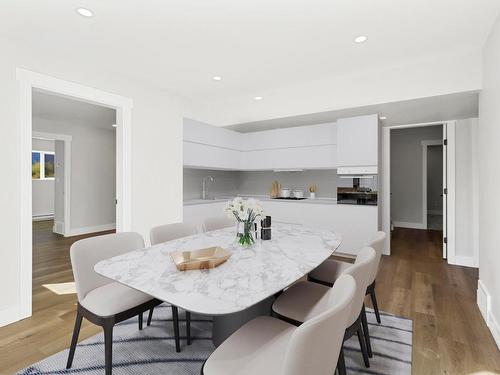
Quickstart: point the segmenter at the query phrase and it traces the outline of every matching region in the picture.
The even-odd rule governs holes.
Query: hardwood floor
[[[69,252],[70,245],[80,239],[110,232],[106,232],[67,238],[52,233],[53,221],[39,221],[33,223],[33,314],[31,318],[0,328],[0,374],[11,374],[18,370],[57,352],[68,348],[74,323],[76,307],[76,294],[58,295],[42,286],[46,284],[55,284],[73,281]],[[85,321],[80,334],[80,340],[89,337],[99,332],[99,328]]]
[[[414,325],[412,374],[435,374],[480,374],[500,373],[500,353],[479,311],[476,300],[478,269],[449,265],[442,259],[441,232],[397,228],[392,235],[392,255],[383,257],[377,281],[376,290],[380,309],[397,315],[412,318]]]
[[[391,257],[384,256],[377,281],[377,297],[381,310],[413,319],[414,325],[413,374],[480,374],[500,373],[500,354],[481,316],[476,303],[476,293],[478,273],[476,269],[448,265],[441,258],[441,241],[440,232],[403,229],[398,228],[393,232]],[[33,317],[0,329],[0,374],[10,374],[69,346],[75,315],[76,295],[58,295],[45,288],[41,284],[69,282],[73,280],[69,259],[69,246],[82,237],[65,238],[52,234],[50,222],[39,222],[34,225],[34,244]],[[99,328],[84,322],[80,336],[82,340],[98,332]]]

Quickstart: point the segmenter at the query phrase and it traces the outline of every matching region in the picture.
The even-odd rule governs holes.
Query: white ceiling
[[[34,90],[32,97],[32,112],[33,116],[40,117],[45,119],[63,122],[75,122],[91,127],[95,127],[110,130],[115,129],[111,126],[116,123],[116,111],[113,109],[88,103],[65,97],[52,94],[38,90]]]
[[[500,0],[221,0],[84,0],[4,0],[0,6],[0,35],[15,41],[57,52],[86,64],[98,64],[104,71],[125,76],[162,89],[167,89],[195,101],[215,100],[248,94],[249,101],[260,92],[293,83],[320,79],[325,75],[341,74],[474,48],[482,46],[500,9]],[[95,17],[87,19],[76,14],[75,8],[84,6],[95,11]],[[369,36],[368,43],[355,45],[352,39],[361,34]],[[224,80],[216,83],[210,78],[220,74]]]
[[[461,93],[396,102],[317,113],[255,122],[245,123],[229,126],[227,128],[244,133],[265,130],[334,122],[340,118],[350,117],[371,114],[378,114],[387,118],[381,122],[384,126],[401,125],[423,123],[447,120],[474,118],[478,117],[478,92],[466,92]]]

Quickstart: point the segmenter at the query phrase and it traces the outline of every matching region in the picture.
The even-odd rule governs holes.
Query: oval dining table
[[[243,246],[238,244],[234,227],[201,233],[123,254],[97,263],[94,268],[98,274],[150,295],[156,298],[191,312],[213,317],[213,333],[212,340],[216,347],[241,326],[256,316],[269,314],[275,295],[306,275],[332,255],[341,243],[340,235],[330,230],[317,229],[299,225],[273,224],[271,241],[258,239],[252,246]],[[215,268],[200,270],[179,271],[170,257],[170,252],[196,250],[214,246],[219,246],[230,251],[231,257],[224,263]]]

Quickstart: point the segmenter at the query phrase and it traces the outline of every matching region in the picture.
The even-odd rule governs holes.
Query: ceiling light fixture
[[[93,16],[94,14],[90,9],[84,8],[77,8],[76,11],[78,14],[84,17],[88,18]]]
[[[359,35],[361,36],[357,36],[354,40],[354,42],[360,44],[358,43],[363,43],[367,41],[368,39],[368,37],[364,35]]]
[[[380,118],[379,116],[380,120],[385,120],[388,118],[385,116],[380,116]]]
[[[214,76],[211,78],[215,81],[220,81],[222,80],[222,76]]]
[[[258,100],[257,101],[264,99],[263,98],[262,96],[256,96],[255,95],[254,100]]]

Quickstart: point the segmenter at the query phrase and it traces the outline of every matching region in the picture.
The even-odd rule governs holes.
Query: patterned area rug
[[[192,345],[186,346],[185,337],[181,340],[182,352],[176,354],[175,349],[171,316],[171,310],[166,304],[156,307],[151,326],[139,331],[136,317],[115,326],[113,350],[113,374],[147,374],[198,375],[204,361],[214,349],[211,339],[211,330],[212,322],[206,317],[192,315]],[[373,312],[367,309],[370,334],[372,338],[373,357],[370,361],[371,367],[367,369],[364,366],[356,335],[345,344],[346,365],[349,374],[411,374],[412,338],[412,321],[387,314],[382,314],[382,325],[377,324]],[[69,350],[65,350],[34,364],[18,373],[24,375],[47,374],[104,374],[104,355],[103,334],[98,334],[80,343],[77,347],[72,369],[66,371],[65,366]],[[185,317],[181,314],[181,335],[185,333]]]

